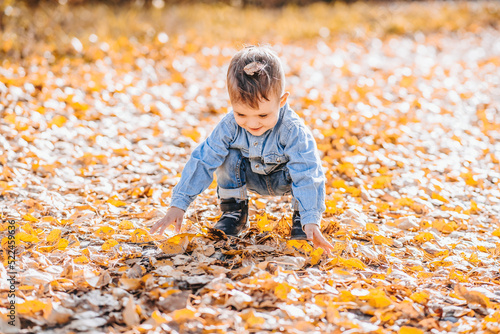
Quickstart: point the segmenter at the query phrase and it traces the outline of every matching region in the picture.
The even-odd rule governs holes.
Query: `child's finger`
[[[324,251],[325,251],[328,256],[331,256],[332,254],[331,250],[330,248],[326,246],[327,247],[322,247]]]
[[[165,223],[165,219],[163,218],[161,219],[155,223],[151,229],[150,230],[150,234],[152,234],[159,230]]]
[[[162,227],[159,232],[160,235],[163,235],[164,232],[169,225],[171,225],[171,221],[170,223],[164,223]]]
[[[152,226],[150,230],[150,234],[154,234],[159,228],[161,225],[160,221],[158,221]]]
[[[160,225],[161,225],[161,230],[160,228],[159,234],[162,235],[168,226],[170,226],[173,222],[171,218],[168,218],[163,221],[162,221]]]
[[[334,248],[328,241],[325,248],[325,249],[330,257],[332,254],[332,250],[333,252]]]
[[[334,248],[331,244],[323,235],[319,235],[318,238],[318,246],[322,248],[326,251],[328,255],[332,255],[331,251],[335,250],[334,249]]]
[[[179,233],[181,228],[182,223],[182,219],[180,219],[178,218],[175,222],[175,229],[176,233]]]

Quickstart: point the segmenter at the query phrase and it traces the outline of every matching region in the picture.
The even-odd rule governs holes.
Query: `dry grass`
[[[200,45],[210,45],[224,41],[231,45],[262,42],[288,42],[314,39],[322,36],[327,39],[342,36],[353,38],[364,38],[368,36],[380,36],[435,32],[440,31],[468,31],[475,32],[485,27],[497,28],[500,21],[500,2],[428,2],[369,4],[360,2],[350,5],[339,3],[332,5],[319,3],[304,7],[291,6],[280,9],[237,8],[224,5],[194,5],[172,6],[161,9],[152,8],[140,9],[131,6],[121,7],[109,7],[105,5],[79,6],[55,6],[43,5],[36,9],[15,5],[7,10],[5,3],[2,10],[10,15],[3,17],[3,30],[0,36],[0,56],[11,60],[28,59],[33,56],[42,56],[48,50],[56,57],[72,55],[71,38],[76,37],[86,46],[92,33],[97,35],[101,41],[116,41],[118,49],[131,42],[146,43],[154,42],[160,32],[165,32],[173,40]]]

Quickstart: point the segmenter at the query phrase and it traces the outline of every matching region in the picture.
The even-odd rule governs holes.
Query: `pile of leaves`
[[[336,248],[330,258],[304,241],[288,241],[291,222],[289,198],[267,198],[251,195],[250,228],[238,238],[227,238],[211,228],[219,215],[215,181],[189,208],[181,234],[151,235],[148,230],[167,210],[171,193],[191,152],[229,109],[225,81],[228,61],[240,44],[192,39],[157,31],[149,44],[130,37],[114,38],[89,33],[88,42],[73,36],[57,47],[72,49],[71,53],[35,52],[20,60],[3,59],[0,69],[0,188],[2,260],[7,265],[8,220],[16,220],[18,319],[24,333],[66,333],[70,332],[137,333],[185,332],[194,333],[254,332],[258,331],[356,333],[495,333],[500,331],[500,144],[499,31],[479,24],[472,30],[350,37],[322,32],[322,36],[273,44],[285,63],[290,106],[302,116],[315,135],[327,175],[327,198],[322,230]],[[7,269],[0,267],[1,331],[6,331],[8,299]]]

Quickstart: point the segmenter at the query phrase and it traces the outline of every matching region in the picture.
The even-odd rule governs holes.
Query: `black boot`
[[[305,232],[303,230],[301,222],[300,215],[299,211],[294,211],[292,218],[293,225],[292,226],[291,235],[290,239],[295,240],[307,240],[307,236]]]
[[[247,223],[248,215],[248,200],[237,200],[233,198],[228,199],[222,199],[220,204],[222,212],[223,212],[219,220],[214,227],[216,229],[222,230],[226,235],[231,236],[236,236],[245,229]]]

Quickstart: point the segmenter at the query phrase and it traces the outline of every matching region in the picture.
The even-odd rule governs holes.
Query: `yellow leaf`
[[[118,226],[118,229],[134,229],[135,227],[131,221],[127,220],[122,220]]]
[[[492,235],[495,236],[500,237],[500,227],[498,228],[497,229],[493,231]]]
[[[415,241],[420,244],[420,243],[424,243],[426,242],[434,239],[434,235],[432,233],[428,232],[419,232],[414,238]]]
[[[274,293],[276,297],[282,300],[287,300],[288,293],[293,289],[294,289],[292,286],[287,283],[281,283],[277,285],[274,290]]]
[[[376,208],[376,212],[378,213],[382,213],[388,211],[390,209],[390,205],[388,203],[384,202],[377,202],[379,203],[375,203]]]
[[[332,180],[332,187],[340,189],[341,188],[346,189],[348,187],[343,179],[339,178]]]
[[[53,224],[59,224],[59,222],[55,217],[51,216],[45,216],[40,219],[43,222],[45,222]]]
[[[257,225],[260,231],[264,232],[268,232],[273,230],[273,226],[269,223],[269,220],[267,216],[267,213],[262,214],[264,215],[258,216],[257,217]]]
[[[95,235],[99,237],[103,237],[106,238],[110,237],[115,234],[115,230],[112,228],[108,226],[102,226],[94,232]]]
[[[10,114],[10,113],[3,117],[3,118],[5,122],[9,123],[14,125],[16,122],[16,115],[14,114]]]
[[[23,302],[25,303],[17,304],[16,309],[20,314],[33,314],[37,312],[41,311],[47,308],[48,304],[43,302],[39,300],[31,300],[27,301]]]
[[[313,247],[305,240],[288,240],[287,242],[287,246],[299,250],[301,250],[309,254],[313,249]]]
[[[441,201],[445,203],[449,203],[449,200],[445,198],[441,195],[435,192],[434,191],[431,195],[432,200],[433,199],[436,199]]]
[[[424,331],[415,327],[407,326],[402,326],[399,331],[398,334],[423,334],[424,332]]]
[[[350,137],[346,138],[346,143],[351,146],[360,146],[360,144],[358,138],[354,136],[348,136]]]
[[[342,163],[335,167],[340,174],[343,174],[351,178],[356,176],[355,168],[353,164],[349,162],[345,162],[347,163]]]
[[[379,235],[375,235],[373,238],[375,244],[380,245],[387,245],[392,246],[394,243],[393,239]]]
[[[477,204],[474,200],[471,200],[471,204],[470,213],[473,214],[478,214],[481,210],[481,208],[480,210]]]
[[[170,315],[172,318],[172,320],[178,322],[178,323],[183,322],[188,320],[192,320],[195,316],[196,312],[187,308],[182,308],[184,309],[180,309],[173,311]]]
[[[361,260],[354,258],[353,258],[346,260],[339,257],[340,263],[343,267],[348,268],[352,268],[356,269],[363,270],[367,267],[365,265]]]
[[[127,203],[120,200],[118,200],[114,198],[109,198],[107,201],[107,203],[109,203],[116,207],[126,206],[127,204]]]
[[[41,106],[40,106],[36,108],[35,111],[41,114],[45,114],[46,110],[45,107]]]
[[[433,221],[432,226],[441,232],[446,233],[450,233],[456,230],[458,227],[457,223],[453,221],[447,221],[444,219],[440,219]]]
[[[322,248],[318,248],[314,250],[310,253],[311,259],[311,265],[314,265],[318,263],[321,258],[322,255],[324,251]]]
[[[183,129],[181,130],[181,134],[186,137],[190,138],[197,143],[200,138],[200,133],[194,128],[190,129]]]
[[[392,301],[386,294],[382,289],[369,289],[369,294],[364,296],[360,296],[359,299],[363,300],[367,300],[369,305],[375,308],[384,308],[392,304]]]
[[[39,220],[30,214],[26,214],[21,217],[25,220],[29,221],[36,222]]]
[[[53,229],[49,234],[46,239],[47,242],[51,243],[59,240],[61,236],[62,232],[60,229]]]
[[[416,292],[411,295],[410,294],[410,299],[411,299],[415,302],[421,304],[425,304],[428,302],[429,298],[429,294],[424,291],[419,291],[421,292]]]
[[[17,131],[21,132],[26,130],[30,127],[29,126],[26,122],[22,121],[20,122],[16,122],[15,127]]]
[[[50,252],[54,250],[54,246],[40,246],[36,248],[38,249],[37,250],[41,252],[46,252],[46,253]]]
[[[52,125],[56,125],[57,127],[61,127],[66,123],[67,119],[66,117],[60,115],[56,115],[48,124],[49,129]]]
[[[60,250],[64,250],[68,246],[69,242],[67,239],[63,238],[60,238],[57,243],[54,247]]]
[[[477,265],[481,262],[479,258],[477,253],[472,253],[469,258],[464,257],[466,258],[465,259],[475,265]]]
[[[402,197],[404,198],[397,199],[394,204],[400,207],[406,206],[410,207],[414,204],[414,200],[411,199],[407,197]]]
[[[169,238],[167,241],[174,244],[180,245],[186,249],[189,243],[193,238],[197,236],[197,234],[191,233],[180,233]]]
[[[1,247],[5,249],[8,249],[9,245],[9,241],[10,241],[12,245],[12,240],[7,237],[7,236],[1,239]],[[14,238],[14,245],[17,246],[18,242],[18,237]],[[4,262],[7,263],[7,261]]]
[[[344,211],[345,210],[341,207],[343,206],[345,202],[342,195],[340,194],[334,194],[332,200],[327,200],[325,201],[326,209],[326,213],[334,214],[334,215],[343,213]]]
[[[148,242],[153,240],[152,238],[146,230],[141,228],[138,228],[132,232],[130,232],[131,236],[131,242],[137,243],[144,242]]]
[[[14,186],[9,184],[9,182],[1,181],[0,182],[0,195],[4,194],[9,190],[13,188]]]
[[[467,172],[465,173],[461,173],[460,175],[465,181],[467,185],[476,187],[479,183],[475,175],[474,176],[471,172]]]
[[[31,225],[28,223],[27,223],[23,225],[22,228],[24,231],[25,232],[28,234],[36,235],[36,233],[33,229]]]
[[[485,321],[490,322],[499,322],[500,324],[500,311],[495,311],[494,313],[489,315],[484,318]]]
[[[454,269],[452,269],[449,274],[449,279],[451,280],[455,280],[461,282],[468,282],[468,278],[467,275],[463,274],[458,271]]]
[[[168,321],[162,316],[158,310],[156,310],[152,313],[151,317],[155,322],[157,326],[163,323],[164,323]]]
[[[40,241],[39,238],[34,235],[25,233],[24,232],[20,232],[15,236],[21,241],[26,242],[35,243]]]
[[[90,262],[90,261],[87,256],[83,255],[82,255],[78,257],[74,259],[73,258],[73,262],[76,264],[86,264]]]
[[[257,208],[258,209],[265,209],[266,207],[266,202],[261,199],[256,199],[255,201],[255,205]]]
[[[63,225],[70,225],[74,223],[74,221],[70,219],[61,219],[60,223],[58,224]]]
[[[264,318],[259,316],[255,314],[253,310],[250,311],[250,312],[246,314],[244,318],[246,325],[247,328],[251,328],[256,327],[260,328],[261,325],[265,324],[265,322],[266,322]]]
[[[346,290],[341,290],[338,299],[341,302],[352,302],[356,301],[356,296],[353,295],[350,291]]]
[[[118,244],[118,241],[117,241],[113,239],[108,239],[101,247],[101,248],[103,251],[107,251],[114,247],[114,246]]]
[[[366,223],[366,230],[369,231],[379,231],[379,228],[377,224],[371,223]]]
[[[392,178],[390,176],[382,175],[384,176],[380,176],[374,177],[373,182],[372,188],[375,189],[383,189],[391,186],[392,182]]]

